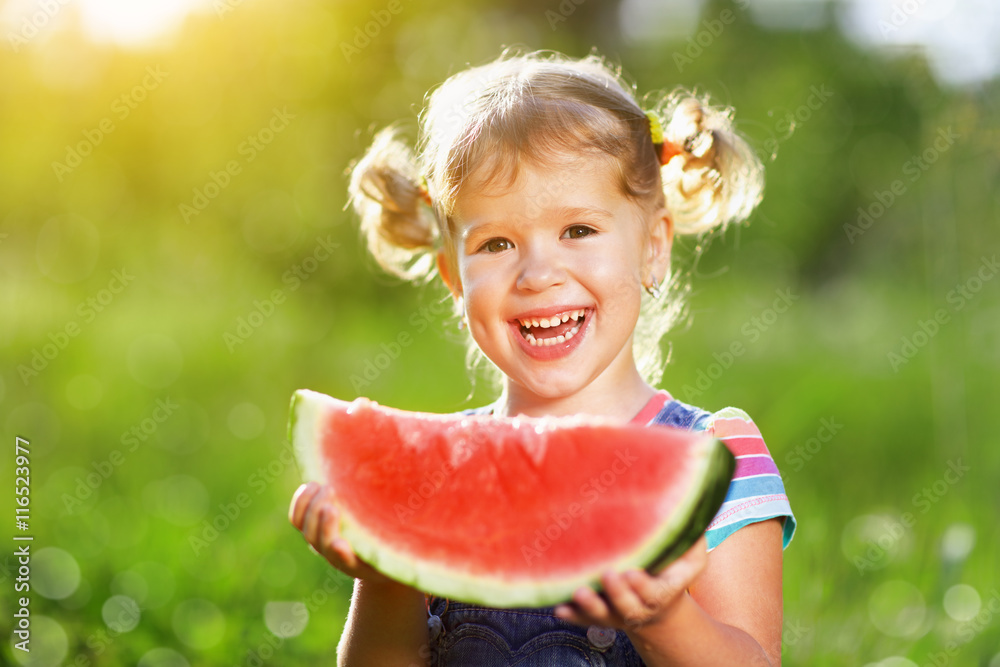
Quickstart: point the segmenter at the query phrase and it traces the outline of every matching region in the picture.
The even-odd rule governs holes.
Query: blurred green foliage
[[[731,10],[737,19],[691,59],[686,38],[631,42],[618,27],[618,3],[406,1],[363,47],[358,35],[386,3],[260,2],[216,4],[189,17],[173,40],[130,49],[92,43],[73,30],[53,30],[0,57],[0,345],[0,422],[9,452],[16,434],[31,440],[33,550],[57,546],[79,566],[79,586],[61,552],[49,551],[35,572],[54,597],[34,596],[35,665],[173,665],[154,647],[170,647],[193,665],[306,664],[332,656],[345,617],[351,585],[310,552],[284,516],[300,474],[282,458],[288,398],[300,386],[347,398],[362,394],[401,408],[446,412],[488,401],[496,390],[485,375],[472,379],[441,286],[410,287],[379,273],[363,248],[345,204],[345,171],[380,127],[399,120],[412,134],[425,92],[459,69],[494,58],[506,44],[584,55],[593,47],[622,66],[641,92],[685,85],[735,107],[737,124],[767,161],[767,195],[752,223],[715,238],[697,263],[694,242],[678,242],[675,263],[691,277],[690,321],[669,336],[672,358],[662,385],[680,399],[711,409],[739,405],[756,418],[778,463],[801,528],[785,556],[785,665],[859,664],[902,655],[919,664],[958,641],[956,664],[998,665],[1000,617],[984,616],[997,592],[1000,414],[995,408],[1000,351],[1000,283],[983,266],[998,248],[998,91],[994,81],[966,91],[940,89],[919,56],[884,57],[859,50],[831,23],[814,30],[765,31],[727,2],[703,8],[705,21]],[[278,602],[303,602],[309,622],[297,637],[276,637],[264,619],[299,618]],[[944,609],[945,593],[960,599],[969,584],[981,597],[980,623]],[[2,560],[1,629],[11,623],[12,547]],[[404,331],[414,339],[386,368],[372,372],[376,358]],[[795,299],[784,314],[770,310],[779,291]],[[140,617],[119,604],[116,594],[139,601]],[[23,656],[5,641],[0,656],[12,664]],[[133,618],[134,629],[116,636],[113,624]],[[972,468],[951,484],[950,463]],[[12,493],[3,492],[4,515],[13,515]],[[737,340],[746,352],[726,359]],[[822,420],[839,425],[831,439]]]

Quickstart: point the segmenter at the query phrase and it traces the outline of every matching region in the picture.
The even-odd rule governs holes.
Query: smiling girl
[[[392,131],[382,132],[352,173],[351,194],[371,250],[383,268],[416,280],[436,271],[449,290],[477,349],[503,373],[498,400],[471,413],[535,417],[589,414],[630,422],[710,431],[737,455],[737,471],[724,504],[704,537],[688,553],[655,576],[642,571],[607,572],[602,579],[603,594],[582,587],[568,604],[542,609],[493,609],[437,598],[384,578],[358,559],[338,531],[339,517],[328,488],[311,483],[298,489],[290,507],[290,520],[332,565],[356,578],[351,608],[338,653],[340,665],[410,666],[689,665],[780,665],[782,618],[782,553],[796,526],[776,467],[754,423],[733,407],[713,414],[682,403],[657,388],[662,366],[658,344],[679,308],[661,293],[671,284],[670,255],[674,234],[702,234],[746,218],[761,199],[762,169],[751,149],[733,131],[727,114],[686,93],[667,95],[645,111],[619,76],[596,55],[580,60],[538,53],[510,57],[454,75],[433,93],[422,119],[419,155],[414,156]]]

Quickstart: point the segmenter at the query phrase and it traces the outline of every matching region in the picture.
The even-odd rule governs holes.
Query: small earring
[[[661,291],[659,286],[659,282],[655,276],[652,276],[652,284],[644,287],[646,291],[653,299],[659,299],[661,296]]]

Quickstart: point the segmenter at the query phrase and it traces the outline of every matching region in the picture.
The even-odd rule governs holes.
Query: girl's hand
[[[625,630],[632,630],[661,621],[668,616],[673,605],[706,567],[707,555],[705,539],[703,535],[684,555],[655,576],[641,570],[632,570],[622,573],[608,572],[601,578],[605,594],[601,595],[589,588],[583,586],[574,593],[572,602],[557,606],[555,612],[558,617],[580,625],[594,625]]]
[[[311,482],[299,486],[294,495],[289,510],[289,520],[302,534],[311,547],[337,569],[352,577],[375,583],[383,583],[392,581],[358,558],[346,540],[339,533],[339,512],[333,501],[332,487]]]

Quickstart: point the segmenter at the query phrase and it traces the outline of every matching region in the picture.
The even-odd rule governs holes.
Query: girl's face
[[[506,375],[508,393],[522,402],[543,402],[586,395],[592,399],[638,378],[632,354],[632,335],[638,318],[643,284],[649,284],[653,274],[661,281],[669,261],[670,229],[663,210],[644,215],[638,206],[619,192],[610,160],[565,157],[544,168],[521,164],[517,180],[509,187],[468,185],[455,204],[457,280],[444,276],[454,292],[463,296],[470,331],[482,351]]]

